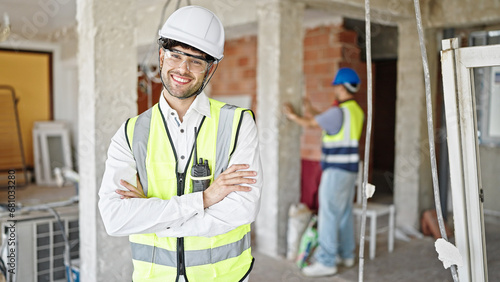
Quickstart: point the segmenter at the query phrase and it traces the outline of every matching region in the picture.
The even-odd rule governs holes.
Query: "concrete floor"
[[[377,236],[377,242],[376,257],[372,260],[368,260],[368,242],[365,243],[365,256],[363,281],[384,282],[400,281],[411,282],[442,282],[453,281],[450,269],[445,269],[436,252],[434,246],[435,240],[431,237],[415,238],[408,242],[396,240],[393,253],[389,253],[387,249],[387,235],[383,233]],[[313,281],[317,282],[330,281],[359,281],[359,260],[353,268],[339,268],[339,273],[335,276],[319,278],[309,278],[302,275],[295,264],[282,258],[273,258],[260,253],[254,252],[256,260],[254,269],[250,277],[250,282],[274,281],[287,282],[300,282]],[[500,281],[500,219],[490,217],[485,219],[485,224],[488,264],[488,275],[489,281]],[[454,243],[453,238],[450,238],[450,242]]]
[[[383,233],[378,235],[376,257],[372,260],[368,260],[368,242],[365,243],[364,281],[434,281],[438,282],[453,281],[450,270],[444,268],[442,263],[438,260],[434,245],[434,238],[426,237],[419,239],[413,239],[408,242],[396,240],[393,253],[388,253],[387,246],[387,235]],[[293,262],[280,258],[272,257],[253,251],[256,259],[254,268],[250,276],[250,282],[276,281],[289,282],[315,281],[319,282],[326,281],[358,281],[359,261],[351,269],[339,268],[339,273],[335,276],[320,278],[308,278],[301,275],[300,271]],[[25,205],[35,205],[48,202],[65,200],[76,194],[73,186],[57,187],[47,187],[29,186],[22,188],[18,188],[16,192],[16,202]],[[485,221],[487,248],[489,281],[500,281],[500,219],[487,217]],[[5,189],[0,189],[0,203],[6,202],[7,193]]]

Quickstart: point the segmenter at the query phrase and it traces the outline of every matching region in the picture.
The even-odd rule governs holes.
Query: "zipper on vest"
[[[184,187],[185,177],[185,173],[177,173],[177,194],[178,196],[182,196],[184,193]]]
[[[182,275],[184,276],[186,281],[188,281],[188,280],[185,274],[186,273],[185,268],[184,246],[184,238],[180,237],[182,238],[177,238],[177,266],[178,278],[181,274]],[[185,173],[177,173],[177,195],[181,197],[184,193],[184,191]]]
[[[180,237],[182,238],[177,238],[178,252],[177,250],[178,268],[178,274],[181,275],[186,276],[185,273],[185,267],[184,248],[184,238]],[[187,277],[185,277],[185,278],[187,282]]]

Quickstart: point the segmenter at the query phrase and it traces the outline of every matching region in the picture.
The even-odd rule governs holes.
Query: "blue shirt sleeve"
[[[330,135],[335,135],[341,130],[343,122],[343,113],[341,108],[339,107],[332,107],[320,114],[314,117],[317,122],[323,130],[324,130]]]

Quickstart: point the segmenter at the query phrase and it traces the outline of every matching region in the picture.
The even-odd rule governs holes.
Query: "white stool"
[[[367,203],[366,215],[367,219],[370,219],[369,254],[370,259],[373,259],[375,257],[376,245],[376,234],[388,230],[388,251],[392,253],[394,246],[394,231],[395,211],[395,207],[393,204],[389,205],[374,203]],[[389,222],[388,227],[380,228],[377,229],[377,217],[386,216],[384,215],[389,215]],[[361,204],[355,204],[353,207],[353,214],[360,218],[361,218],[363,211]]]
[[[388,251],[392,253],[394,246],[394,233],[395,211],[395,207],[393,204],[387,205],[388,204],[371,203],[367,202],[366,214],[366,218],[370,218],[369,255],[370,259],[373,259],[375,257],[376,245],[376,234],[383,232],[388,231]],[[363,165],[360,160],[357,184],[356,183],[357,189],[356,202],[353,207],[353,213],[359,220],[363,214],[362,201],[362,197],[360,196],[362,192],[362,171]],[[377,228],[377,218],[388,215],[388,226],[380,228]]]

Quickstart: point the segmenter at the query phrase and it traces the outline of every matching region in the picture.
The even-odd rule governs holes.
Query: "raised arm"
[[[304,127],[313,128],[317,128],[320,126],[319,125],[315,119],[314,116],[301,116],[295,113],[290,103],[285,103],[283,108],[283,112],[288,119]]]

